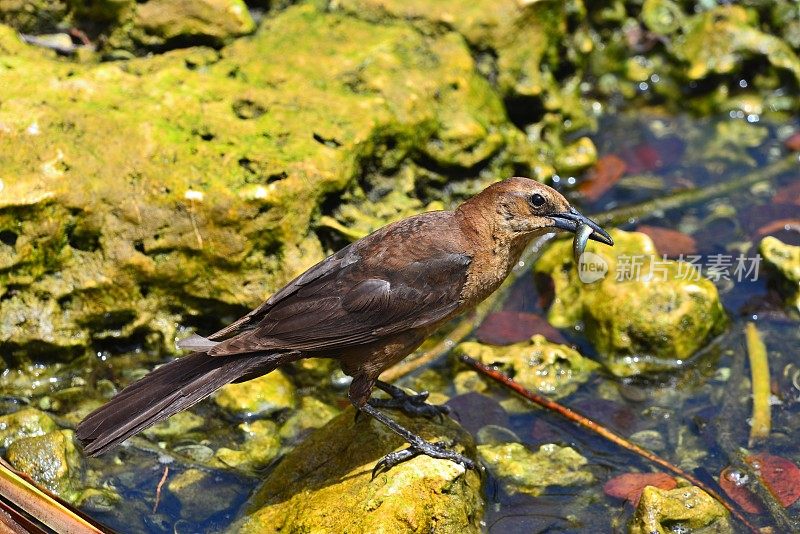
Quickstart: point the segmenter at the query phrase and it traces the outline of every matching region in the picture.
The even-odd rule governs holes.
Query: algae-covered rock
[[[473,341],[460,343],[455,349],[454,354],[464,354],[485,364],[496,366],[526,388],[554,398],[561,398],[574,392],[579,385],[587,381],[592,371],[599,368],[599,364],[582,356],[571,347],[549,342],[543,335],[535,335],[528,341],[501,347],[488,345]],[[483,391],[488,383],[482,378],[474,377],[478,382],[471,382],[466,375],[456,380],[461,393],[468,391]],[[513,398],[502,402],[505,409],[513,411],[523,411],[529,408],[519,399]]]
[[[16,439],[8,448],[6,455],[8,462],[15,468],[29,475],[39,484],[62,497],[71,501],[79,497],[74,478],[79,475],[81,467],[81,457],[73,440],[73,432],[69,430],[56,430],[39,436]]]
[[[312,396],[303,396],[297,409],[284,422],[280,428],[279,434],[281,439],[287,442],[292,443],[304,438],[307,433],[312,430],[323,426],[340,412],[338,409],[317,399]]]
[[[388,452],[407,447],[400,438],[378,422],[363,416],[356,423],[353,410],[349,409],[315,432],[288,454],[269,476],[248,505],[243,518],[232,528],[231,532],[331,532],[370,533],[431,532],[444,533],[479,532],[483,505],[480,495],[480,475],[449,461],[419,456],[371,479],[371,472],[376,463]],[[450,419],[441,424],[425,419],[410,419],[394,412],[387,412],[398,422],[432,441],[455,440],[458,449],[474,457],[474,448],[469,435]]]
[[[691,264],[662,259],[649,237],[642,233],[613,230],[614,248],[591,241],[581,264],[582,274],[578,275],[571,252],[572,241],[560,240],[552,244],[534,266],[536,274],[552,280],[555,296],[548,313],[548,319],[555,327],[564,328],[584,322],[586,334],[604,359],[604,363],[617,377],[664,371],[679,368],[712,337],[720,332],[727,321],[716,287]]]
[[[280,439],[277,426],[273,421],[256,420],[251,423],[246,422],[239,425],[239,429],[244,433],[245,438],[240,450],[224,447],[219,449],[215,452],[213,465],[218,465],[252,471],[265,467],[280,451]]]
[[[68,2],[63,0],[0,0],[0,23],[14,26],[18,30],[25,33],[38,33],[52,30],[54,26],[54,21],[58,21],[65,17],[68,11]]]
[[[202,428],[205,424],[205,419],[198,415],[188,411],[183,411],[175,414],[163,421],[151,427],[144,431],[145,435],[157,439],[168,439],[179,438],[191,432]]]
[[[240,0],[150,0],[143,3],[137,3],[134,23],[135,39],[145,46],[162,47],[172,41],[179,40],[220,44],[230,41],[235,37],[250,33],[255,30],[255,25],[244,2]]]
[[[216,403],[219,407],[240,418],[248,418],[268,415],[281,410],[292,408],[296,405],[295,387],[282,371],[276,370],[270,373],[248,381],[226,385],[218,391],[214,397]]]
[[[425,35],[401,20],[378,25],[344,14],[306,5],[291,7],[266,21],[252,38],[237,41],[218,52],[198,47],[134,60],[84,65],[58,60],[49,52],[27,47],[24,55],[0,50],[3,105],[0,109],[0,310],[0,347],[22,359],[38,354],[57,352],[67,358],[98,340],[138,338],[172,351],[176,324],[195,314],[226,320],[259,303],[288,280],[323,257],[323,245],[316,230],[321,211],[346,225],[351,212],[337,213],[325,202],[350,189],[344,201],[366,214],[363,231],[450,200],[443,187],[419,188],[418,178],[430,175],[412,160],[421,155],[448,168],[491,165],[483,179],[469,182],[472,189],[509,173],[525,138],[507,119],[501,99],[476,69],[468,44],[455,32]],[[9,48],[22,46],[13,34],[8,36]]]
[[[531,451],[521,443],[479,444],[478,449],[480,456],[497,477],[501,479],[507,492],[511,494],[524,493],[537,497],[549,486],[578,486],[591,484],[594,480],[594,476],[587,468],[587,460],[572,448],[549,444],[542,445],[537,451]]]
[[[670,490],[664,490],[648,485],[643,490],[634,516],[629,526],[629,534],[668,534],[679,530],[700,534],[726,534],[734,531],[728,521],[728,512],[722,505],[699,488],[694,486],[681,487]]]
[[[32,34],[50,33],[70,27],[90,29],[88,33],[102,36],[91,44],[107,52],[124,49],[129,57],[131,51],[160,50],[197,45],[209,45],[222,46],[236,37],[252,33],[255,29],[255,24],[245,3],[241,0],[149,0],[145,2],[130,0],[94,0],[90,2],[50,0],[0,0],[0,23],[7,24],[22,32]],[[67,45],[71,48],[72,42],[67,34]]]
[[[586,168],[594,164],[597,160],[597,149],[589,137],[582,137],[573,143],[564,147],[558,155],[555,161],[556,168],[562,172],[575,172]]]
[[[771,236],[767,236],[760,242],[759,251],[769,268],[775,271],[781,278],[779,284],[783,291],[787,304],[800,312],[800,246],[794,246],[786,244]]]
[[[50,416],[43,412],[32,408],[26,408],[11,414],[0,416],[0,449],[5,449],[17,439],[40,436],[58,429],[56,424]]]
[[[643,20],[650,30],[658,34],[672,38],[664,40],[676,58],[687,63],[685,76],[691,79],[701,79],[713,74],[726,74],[737,71],[749,57],[761,55],[776,68],[788,70],[800,81],[800,60],[790,45],[776,36],[761,30],[756,13],[741,5],[720,5],[690,16],[684,13],[677,3],[667,0],[647,0],[643,6]]]
[[[211,473],[198,469],[192,468],[180,473],[169,481],[166,488],[179,500],[181,517],[190,519],[194,522],[200,522],[221,511],[228,509],[231,502],[239,495],[239,489],[234,485],[227,483],[226,480]]]
[[[551,45],[559,42],[566,27],[566,10],[564,4],[557,2],[520,2],[516,0],[482,0],[467,2],[456,0],[442,0],[435,2],[419,0],[338,0],[335,5],[363,17],[380,20],[388,18],[409,20],[425,31],[436,31],[437,27],[453,28],[461,34],[473,48],[495,56],[498,84],[504,93],[529,96],[539,95],[556,83],[551,74],[540,67]]]

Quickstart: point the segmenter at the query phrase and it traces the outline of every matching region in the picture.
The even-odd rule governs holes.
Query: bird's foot
[[[442,418],[450,413],[450,408],[445,405],[434,405],[426,402],[429,394],[426,390],[417,394],[411,395],[397,387],[387,383],[379,382],[377,386],[392,397],[388,399],[378,398],[370,398],[367,403],[376,408],[397,409],[412,417],[419,416],[430,418],[437,417]]]
[[[467,469],[476,470],[477,466],[474,461],[458,453],[447,448],[454,444],[451,442],[436,442],[434,443],[421,440],[405,449],[389,453],[377,463],[373,469],[372,474],[373,479],[380,473],[388,471],[394,467],[419,455],[425,455],[433,458],[449,460],[453,462],[461,465]]]

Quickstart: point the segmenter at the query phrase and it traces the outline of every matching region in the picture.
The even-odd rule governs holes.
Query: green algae
[[[727,322],[716,288],[711,281],[702,277],[695,267],[688,263],[662,259],[649,236],[641,233],[613,230],[611,234],[615,242],[613,249],[590,241],[582,268],[595,266],[597,270],[579,275],[570,253],[571,241],[561,240],[551,245],[534,266],[535,273],[553,281],[555,296],[548,312],[548,320],[559,329],[584,323],[586,335],[600,354],[606,367],[617,376],[628,376],[679,369],[714,336],[721,332]],[[580,279],[586,276],[587,284]]]

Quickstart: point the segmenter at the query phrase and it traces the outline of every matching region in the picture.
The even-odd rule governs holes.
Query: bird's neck
[[[472,209],[470,210],[458,210],[457,215],[462,233],[465,237],[472,260],[467,280],[462,296],[466,307],[470,307],[484,299],[499,287],[517,263],[530,238],[513,234],[499,221],[496,213]]]

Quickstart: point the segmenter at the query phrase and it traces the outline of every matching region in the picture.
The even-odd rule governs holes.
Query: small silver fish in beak
[[[584,252],[590,237],[594,231],[592,227],[585,223],[580,223],[575,233],[573,244],[573,254],[576,265],[579,263],[581,256]]]

